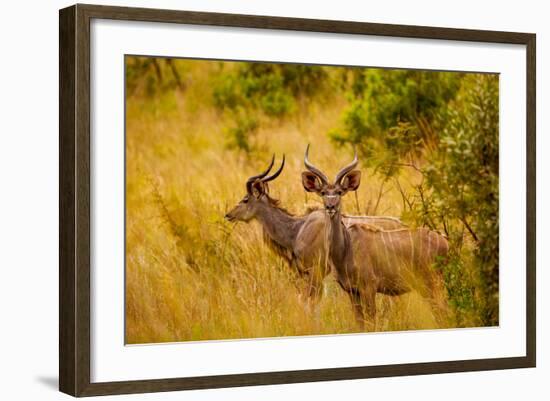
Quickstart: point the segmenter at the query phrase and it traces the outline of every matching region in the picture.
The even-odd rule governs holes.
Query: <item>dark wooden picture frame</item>
[[[535,163],[536,79],[536,34],[410,26],[259,16],[84,5],[75,5],[59,11],[60,90],[59,117],[60,125],[59,216],[60,220],[59,367],[59,387],[61,391],[74,396],[81,396],[213,388],[335,380],[533,367],[536,363],[536,270],[535,265],[536,229],[535,225],[536,213]],[[156,22],[333,33],[512,44],[526,45],[527,97],[526,139],[527,143],[526,290],[526,357],[517,357],[323,369],[129,381],[92,383],[90,379],[90,209],[90,23],[93,18],[117,20]]]

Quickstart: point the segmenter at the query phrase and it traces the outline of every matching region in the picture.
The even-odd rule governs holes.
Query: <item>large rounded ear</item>
[[[361,178],[361,172],[358,170],[352,170],[352,171],[345,175],[341,182],[341,187],[345,192],[352,191],[356,191],[358,188],[360,184]]]
[[[252,185],[252,194],[255,198],[259,199],[266,191],[267,184],[264,183],[260,180],[256,180]]]
[[[302,183],[305,190],[309,192],[316,192],[316,193],[320,191],[322,186],[320,179],[314,174],[308,171],[304,171],[306,172],[302,172]]]

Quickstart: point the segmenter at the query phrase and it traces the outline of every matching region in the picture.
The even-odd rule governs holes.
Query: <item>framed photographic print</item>
[[[535,34],[85,5],[76,5],[60,11],[60,391],[76,396],[147,392],[531,367],[535,367]]]

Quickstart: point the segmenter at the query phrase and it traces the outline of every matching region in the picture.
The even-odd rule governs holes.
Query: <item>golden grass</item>
[[[293,213],[302,214],[307,205],[318,201],[311,195],[306,196],[301,186],[300,175],[305,144],[312,143],[311,159],[332,175],[351,158],[350,149],[334,149],[325,133],[338,124],[345,99],[337,94],[328,101],[309,102],[290,117],[270,127],[261,129],[255,138],[255,144],[259,150],[250,158],[226,147],[224,116],[210,104],[210,79],[216,63],[179,61],[177,65],[186,84],[185,90],[170,90],[151,98],[137,93],[127,98],[126,137],[127,154],[126,323],[126,343],[141,343],[345,333],[356,332],[357,328],[348,298],[331,277],[327,280],[318,320],[310,313],[299,296],[299,280],[282,259],[272,253],[262,241],[261,230],[257,222],[232,224],[223,220],[224,213],[244,196],[246,178],[264,169],[274,151],[279,159],[284,152],[288,160],[284,172],[271,186],[271,194]],[[416,292],[395,298],[378,295],[378,330],[402,330],[453,327],[452,311],[434,308]],[[365,213],[365,208],[377,198],[380,185],[367,171],[357,197],[349,196],[345,199],[344,210],[351,213]],[[390,191],[384,195],[377,213],[400,216],[402,204],[399,191],[388,186]],[[408,172],[403,182],[413,183],[419,178]]]

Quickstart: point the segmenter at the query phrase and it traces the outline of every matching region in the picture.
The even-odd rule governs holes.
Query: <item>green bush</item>
[[[250,139],[256,130],[263,122],[274,118],[279,119],[289,115],[296,110],[296,105],[301,99],[313,96],[326,86],[328,81],[328,75],[322,66],[262,63],[240,63],[232,68],[228,68],[220,74],[214,86],[213,93],[214,104],[228,115],[230,120],[230,127],[227,131],[230,145],[247,152],[251,151]]]
[[[431,195],[440,206],[431,212],[443,225],[452,226],[445,221],[460,222],[469,233],[475,242],[475,256],[480,269],[483,287],[479,289],[484,293],[486,301],[483,319],[488,324],[498,323],[499,239],[499,132],[498,77],[494,75],[482,75],[476,74],[465,78],[456,100],[450,105],[446,123],[441,135],[439,151],[434,153],[424,169],[427,184],[431,191]]]
[[[350,106],[344,111],[342,127],[328,133],[337,144],[352,144],[360,151],[366,164],[372,166],[384,180],[398,176],[402,168],[412,168],[422,175],[422,179],[412,193],[403,194],[406,207],[402,219],[443,231],[450,237],[451,255],[446,266],[441,266],[451,303],[455,306],[459,320],[475,312],[484,325],[498,324],[498,136],[499,130],[498,75],[366,69],[355,71],[349,89]],[[473,253],[472,259],[465,257],[466,248],[462,246],[467,236]]]
[[[235,121],[233,125],[226,128],[226,133],[229,138],[228,147],[244,151],[248,153],[251,149],[249,141],[249,137],[257,131],[259,122],[251,115],[241,111],[240,113],[235,113]]]
[[[377,166],[386,165],[409,154],[418,155],[419,151],[437,144],[437,133],[440,127],[440,116],[445,113],[446,106],[455,96],[460,87],[463,74],[457,73],[425,71],[368,69],[355,69],[353,73],[349,94],[350,106],[343,115],[343,127],[329,132],[332,139],[341,144],[349,143],[354,144],[365,157],[369,164]]]

